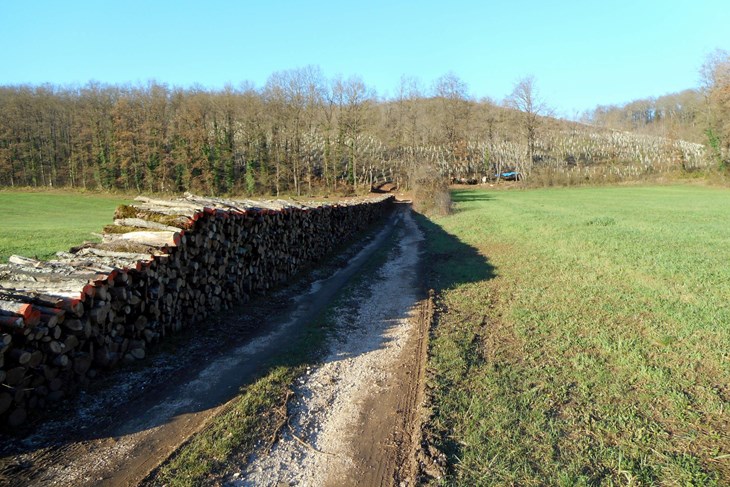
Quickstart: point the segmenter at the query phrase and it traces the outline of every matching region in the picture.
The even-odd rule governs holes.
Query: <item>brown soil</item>
[[[420,447],[421,435],[422,406],[423,402],[428,339],[433,313],[432,298],[427,298],[418,303],[412,332],[393,370],[390,386],[384,393],[369,397],[363,405],[360,417],[360,424],[354,436],[356,440],[353,445],[355,465],[341,477],[331,485],[350,485],[409,486],[416,485],[420,469],[416,453]]]

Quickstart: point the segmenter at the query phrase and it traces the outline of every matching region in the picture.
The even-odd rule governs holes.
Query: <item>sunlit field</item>
[[[15,254],[43,259],[51,258],[57,251],[64,251],[87,240],[99,241],[91,233],[100,233],[104,226],[112,223],[115,207],[128,200],[121,196],[104,194],[82,194],[70,192],[32,192],[0,191],[0,262],[6,262],[10,255]]]
[[[664,187],[619,187],[518,191],[461,191],[454,193],[455,214],[424,223],[431,237],[428,241],[431,286],[441,290],[440,311],[430,356],[435,416],[432,429],[450,461],[449,481],[462,485],[709,485],[730,483],[730,191],[688,186]],[[472,246],[476,252],[450,253],[455,241]],[[440,238],[436,226],[453,236],[453,240]]]

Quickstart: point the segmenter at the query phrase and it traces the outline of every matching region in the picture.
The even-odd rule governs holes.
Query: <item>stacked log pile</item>
[[[247,301],[253,293],[263,292],[282,282],[307,264],[323,257],[336,246],[353,238],[360,230],[383,216],[393,201],[392,196],[332,204],[301,205],[283,201],[265,202],[223,200],[189,195],[173,201],[138,197],[135,204],[118,207],[113,225],[105,227],[101,243],[83,245],[68,252],[59,252],[56,259],[45,262],[11,255],[8,264],[0,265],[0,427],[15,427],[23,423],[29,414],[44,408],[79,388],[104,369],[144,358],[150,346],[182,328],[202,322],[209,314]]]

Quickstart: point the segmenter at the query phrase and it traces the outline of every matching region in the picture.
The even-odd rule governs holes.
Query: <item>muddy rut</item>
[[[272,450],[230,470],[236,473],[224,481],[231,485],[395,485],[411,485],[416,472],[414,451],[420,432],[418,422],[431,308],[419,284],[420,251],[422,236],[407,205],[400,205],[380,232],[313,284],[295,286],[269,298],[257,308],[248,306],[244,317],[229,312],[221,317],[242,339],[221,341],[214,332],[151,358],[147,368],[112,379],[110,386],[86,393],[67,405],[65,412],[24,439],[4,439],[0,461],[0,485],[136,485],[191,436],[197,432],[234,397],[239,387],[250,382],[259,371],[256,365],[302,329],[304,324],[321,312],[376,252],[395,239],[384,265],[356,289],[346,308],[338,310],[336,328],[322,362],[297,381],[289,406],[289,424]]]

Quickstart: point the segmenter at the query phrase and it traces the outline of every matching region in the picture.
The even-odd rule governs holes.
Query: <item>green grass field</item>
[[[440,291],[439,314],[431,346],[434,421],[430,425],[451,466],[446,485],[730,485],[730,191],[692,186],[618,187],[519,191],[460,191],[453,194],[457,211],[451,216],[422,221],[427,230],[431,285]]]
[[[58,251],[64,251],[87,240],[98,240],[91,236],[92,232],[100,233],[104,226],[112,223],[114,210],[118,205],[130,200],[122,196],[99,194],[81,194],[69,192],[40,192],[0,191],[0,258],[0,262],[7,262],[8,257],[13,254],[48,259]]]

